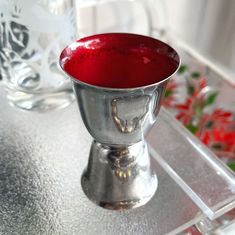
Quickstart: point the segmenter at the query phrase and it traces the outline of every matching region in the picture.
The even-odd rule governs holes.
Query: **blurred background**
[[[112,31],[124,31],[145,34],[151,34],[158,37],[164,36],[173,42],[176,40],[181,42],[185,47],[189,47],[199,53],[225,74],[225,77],[233,83],[235,83],[235,0],[229,0],[225,1],[217,0],[200,0],[196,1],[178,0],[138,0],[126,1],[122,0],[116,1],[105,1],[80,0],[78,3],[78,19],[79,35],[83,36],[88,34]],[[93,4],[99,4],[96,6]]]
[[[224,1],[218,0],[200,0],[196,1],[178,0],[173,1],[169,0],[165,0],[168,12],[168,26],[169,31],[182,39],[183,41],[206,57],[218,66],[225,70],[235,82],[235,1],[231,0]]]

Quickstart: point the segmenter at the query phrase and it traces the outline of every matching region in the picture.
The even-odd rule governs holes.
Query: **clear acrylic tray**
[[[235,207],[235,178],[233,172],[226,166],[205,146],[178,122],[163,108],[158,121],[148,136],[148,142],[150,146],[151,154],[164,169],[175,181],[202,211],[209,219],[214,219]]]

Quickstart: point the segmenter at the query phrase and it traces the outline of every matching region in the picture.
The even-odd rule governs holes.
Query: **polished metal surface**
[[[79,83],[74,80],[73,82],[74,88],[82,118],[86,127],[91,135],[99,142],[106,145],[131,145],[143,140],[144,137],[156,120],[160,107],[161,100],[163,96],[167,81],[165,81],[157,85],[144,88],[131,89],[113,90],[112,89],[108,90],[89,86]]]
[[[90,152],[89,163],[86,171],[83,176],[82,182],[83,188],[87,196],[94,202],[101,206],[111,209],[122,209],[133,208],[141,205],[151,199],[157,187],[157,178],[155,173],[153,173],[149,164],[149,156],[146,145],[144,141],[144,136],[155,122],[160,106],[160,102],[167,82],[165,81],[158,86],[153,86],[141,89],[125,90],[107,90],[87,86],[74,81],[73,83],[82,118],[89,132],[98,144],[97,146],[93,144]],[[134,160],[135,164],[135,168],[142,169],[137,171],[129,180],[119,183],[119,179],[115,172],[120,170],[120,167],[112,166],[109,163],[110,156],[117,161],[121,159],[127,159],[122,165],[121,171],[126,171],[130,168],[128,164]],[[115,151],[109,151],[106,149],[115,149]],[[144,142],[138,145],[139,142]]]
[[[147,144],[143,141],[130,146],[116,147],[111,147],[100,144],[95,141],[94,140],[90,152],[90,156],[87,168],[84,173],[82,179],[82,184],[84,191],[91,200],[97,204],[105,208],[118,210],[134,208],[138,206],[143,205],[154,195],[157,187],[157,178],[150,164],[150,161],[148,153]]]
[[[147,48],[155,53],[170,58],[175,61],[175,67],[171,74],[154,84],[133,88],[109,88],[96,86],[82,82],[68,74],[71,78],[81,114],[83,120],[88,131],[94,139],[90,153],[88,166],[85,171],[82,177],[82,186],[85,193],[91,200],[100,206],[110,209],[120,210],[121,209],[129,209],[143,205],[151,199],[157,188],[157,175],[151,169],[148,151],[144,138],[156,120],[167,83],[173,73],[175,73],[180,63],[178,54],[171,47],[164,43],[152,38],[148,38],[153,43],[157,42],[156,47],[149,47],[149,43],[145,44],[147,37],[138,35],[118,33],[120,34],[104,34],[112,40],[122,38],[125,34],[125,40],[131,40],[135,36],[139,40],[138,44]],[[67,72],[65,68],[66,62],[78,58],[72,55],[77,53],[76,49],[82,46],[89,51],[87,43],[92,44],[92,50],[99,50],[107,45],[107,41],[102,41],[102,37],[96,36],[88,37],[72,44],[65,48],[62,53],[60,59],[60,63],[63,70]],[[130,172],[133,176],[120,183],[120,175],[115,172],[120,172],[123,176],[123,172]],[[109,163],[111,158],[115,162],[122,162],[121,166]],[[132,165],[136,169],[134,174],[131,173]],[[155,65],[157,69],[167,69],[165,68],[159,68]],[[140,66],[146,66],[143,62]]]

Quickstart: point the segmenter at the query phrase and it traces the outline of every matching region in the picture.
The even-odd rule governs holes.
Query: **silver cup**
[[[123,89],[95,86],[81,81],[67,73],[72,79],[74,90],[79,106],[82,118],[87,129],[94,139],[90,151],[88,165],[83,174],[81,182],[83,190],[90,200],[102,207],[116,210],[134,208],[143,205],[150,200],[155,193],[158,183],[156,174],[151,167],[147,144],[144,138],[155,122],[161,105],[167,83],[169,79],[178,68],[179,64],[179,57],[175,50],[170,47],[166,44],[150,37],[149,39],[158,44],[162,48],[155,48],[155,53],[162,53],[172,59],[175,63],[174,70],[159,82],[140,87],[124,88]],[[60,64],[62,68],[66,73],[65,65],[68,60],[72,59],[73,53],[76,49],[76,43],[65,48],[60,57]],[[137,37],[141,45],[147,37],[138,35],[129,34],[125,34],[127,38]],[[112,35],[117,38],[124,34],[106,34],[106,36]],[[82,42],[91,41],[91,37],[86,37]],[[103,45],[100,38],[98,45],[96,44],[97,48]],[[80,41],[76,42],[81,46]]]

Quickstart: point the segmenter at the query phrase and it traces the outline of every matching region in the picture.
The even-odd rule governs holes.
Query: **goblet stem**
[[[87,168],[84,172],[82,178],[82,186],[85,193],[90,200],[103,207],[109,209],[114,209],[116,210],[133,208],[144,204],[152,198],[157,188],[157,178],[154,172],[152,171],[150,161],[147,145],[144,140],[129,146],[120,145],[110,146],[99,143],[94,140],[92,144]]]

